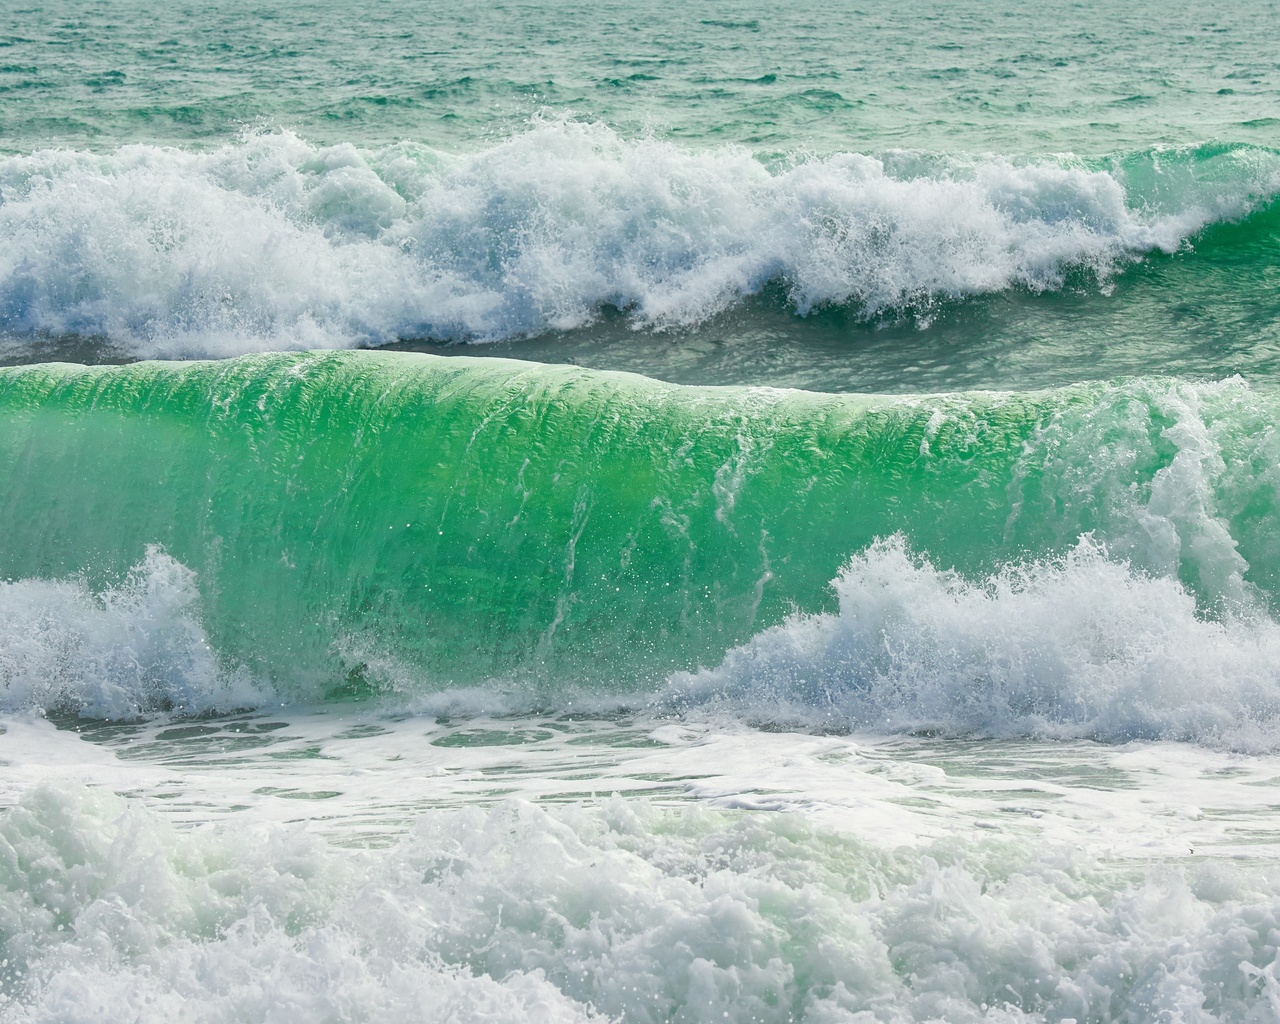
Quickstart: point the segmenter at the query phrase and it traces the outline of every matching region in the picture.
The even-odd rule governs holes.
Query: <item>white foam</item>
[[[936,301],[1021,287],[1037,290],[1060,288],[1068,272],[1083,269],[1103,281],[1119,267],[1151,251],[1173,251],[1207,222],[1243,215],[1280,189],[1280,165],[1254,151],[1217,156],[1234,169],[1208,192],[1170,158],[1169,193],[1157,203],[1126,194],[1123,172],[1088,170],[1073,161],[1018,162],[1002,158],[944,159],[901,153],[877,157],[846,153],[768,168],[743,149],[691,152],[655,139],[625,140],[603,125],[544,121],[488,150],[456,157],[409,145],[372,153],[346,145],[318,148],[288,133],[256,134],[208,153],[134,145],[109,154],[52,150],[0,160],[0,326],[12,331],[104,335],[133,355],[225,355],[248,350],[345,346],[419,336],[497,338],[588,324],[605,303],[629,309],[636,325],[692,324],[714,315],[774,280],[783,281],[800,313],[822,303],[852,303],[869,318],[911,307],[923,316]]]
[[[103,793],[65,787],[36,789],[0,819],[0,1015],[12,1022],[307,1020],[680,1021],[968,1022],[1094,1020],[1267,1021],[1280,1001],[1274,934],[1280,923],[1280,897],[1264,869],[1218,863],[1117,875],[1079,851],[957,841],[892,853],[814,827],[796,815],[667,810],[623,800],[551,810],[512,800],[493,809],[425,812],[410,835],[389,850],[359,851],[329,847],[297,827],[233,824],[179,834],[139,806]]]
[[[1255,391],[1238,377],[1214,383],[1129,382],[1105,386],[1097,402],[1079,406],[1067,401],[1038,428],[1014,468],[1006,494],[1012,506],[1005,524],[1004,545],[1042,550],[1094,530],[1111,552],[1151,575],[1181,578],[1196,594],[1204,612],[1247,614],[1266,603],[1265,593],[1251,582],[1250,570],[1265,581],[1271,561],[1264,521],[1252,508],[1268,507],[1276,500],[1270,467],[1280,459],[1280,449],[1270,425],[1276,414],[1270,393]],[[1248,550],[1256,563],[1252,568],[1240,549]],[[939,412],[938,428],[947,421]]]
[[[1149,737],[1271,749],[1280,743],[1280,627],[1263,613],[1237,612],[1212,620],[1199,615],[1195,599],[1174,576],[1152,576],[1114,558],[1088,535],[1064,557],[1008,565],[985,578],[970,580],[912,553],[901,535],[876,542],[853,559],[833,582],[839,610],[816,615],[798,614],[729,652],[719,667],[673,676],[666,699],[690,708],[720,708],[754,721],[797,722],[876,730],[922,729],[1012,735],[1092,737],[1112,741]]]
[[[0,582],[0,710],[73,710],[93,717],[120,718],[163,709],[188,713],[260,703],[263,697],[240,673],[223,671],[200,624],[194,573],[152,544],[121,585],[96,594],[83,581],[31,580]]]

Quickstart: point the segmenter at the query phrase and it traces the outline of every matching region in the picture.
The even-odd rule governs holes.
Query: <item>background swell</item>
[[[1266,148],[1216,145],[1153,149],[1102,159],[943,156],[896,150],[760,158],[734,146],[692,151],[655,138],[626,138],[600,123],[541,121],[490,147],[460,157],[410,143],[380,149],[314,145],[286,132],[252,134],[205,152],[134,144],[108,153],[55,149],[0,160],[0,329],[19,339],[72,335],[124,358],[218,356],[269,349],[354,347],[409,339],[490,341],[585,327],[614,309],[634,328],[695,328],[772,286],[792,314],[841,307],[851,319],[927,326],[957,302],[1003,293],[1108,292],[1120,272],[1149,257],[1184,252],[1216,224],[1260,221],[1256,230],[1273,237],[1273,202],[1280,185],[1280,156]],[[1209,267],[1234,259],[1220,234],[1210,241]]]

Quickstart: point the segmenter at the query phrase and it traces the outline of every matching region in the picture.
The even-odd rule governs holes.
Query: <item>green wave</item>
[[[1280,589],[1280,538],[1275,521],[1280,467],[1276,398],[1235,381],[1205,386],[1159,379],[1083,385],[1043,392],[900,397],[819,394],[763,388],[691,388],[629,375],[497,360],[352,352],[253,356],[223,362],[143,363],[111,368],[48,364],[0,370],[0,578],[80,578],[96,588],[115,586],[155,543],[197,574],[204,628],[220,656],[270,677],[283,692],[302,697],[398,686],[437,688],[503,679],[538,687],[584,686],[613,691],[654,684],[672,671],[718,662],[726,650],[793,612],[825,609],[840,566],[875,538],[901,532],[936,565],[975,574],[1016,558],[1065,551],[1085,532],[1146,573],[1175,575],[1197,595],[1206,614],[1242,603],[1266,606]]]

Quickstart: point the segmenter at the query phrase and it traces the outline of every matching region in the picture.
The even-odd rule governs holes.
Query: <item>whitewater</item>
[[[50,151],[0,160],[0,231],[8,243],[0,269],[0,329],[29,334],[101,336],[132,357],[218,355],[266,349],[347,347],[407,339],[491,340],[587,326],[608,306],[623,311],[633,328],[695,327],[776,282],[801,316],[823,305],[852,306],[860,319],[907,316],[928,320],[942,302],[1015,289],[1057,291],[1074,275],[1103,290],[1122,268],[1151,253],[1176,254],[1206,225],[1248,217],[1280,194],[1280,155],[1269,149],[1224,147],[1138,152],[1113,161],[941,158],[909,151],[784,159],[771,168],[740,148],[691,154],[659,139],[624,140],[605,125],[560,121],[535,125],[493,148],[458,158],[410,144],[372,152],[347,145],[316,147],[289,133],[256,134],[208,153],[130,145],[110,154]]]
[[[365,4],[43,0],[0,17],[0,1022],[638,1022],[642,1024],[1272,1024],[1280,1015],[1280,123],[1272,0],[1247,5],[875,3],[824,10],[740,0],[688,8],[640,2]]]

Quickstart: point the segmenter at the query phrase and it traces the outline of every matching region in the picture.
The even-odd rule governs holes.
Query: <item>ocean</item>
[[[633,1],[17,0],[0,18],[0,1022],[536,1022],[902,1024],[1268,1024],[1280,1020],[1280,63],[1277,2],[1137,3]]]

